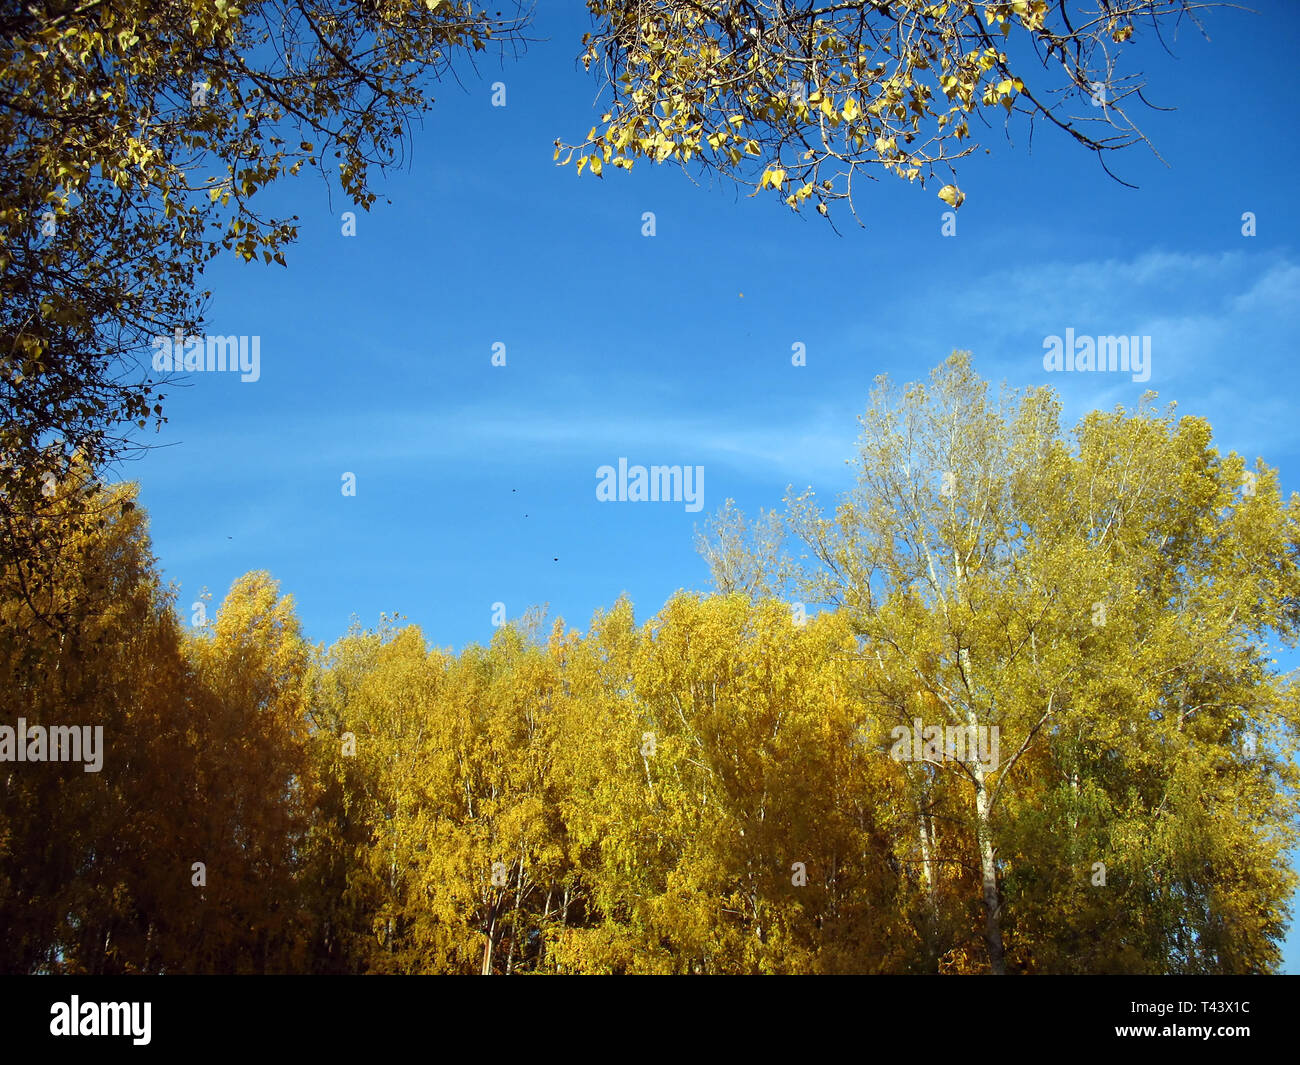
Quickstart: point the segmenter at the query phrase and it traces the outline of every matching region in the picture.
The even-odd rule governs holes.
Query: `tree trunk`
[[[506,965],[506,975],[510,975],[513,970],[513,963],[519,931],[519,913],[522,894],[523,851],[521,847],[521,857],[518,868],[514,901],[514,908],[511,921],[511,930],[510,945]]]
[[[995,858],[991,834],[989,799],[985,769],[981,762],[974,760],[971,764],[976,786],[975,794],[977,839],[979,848],[985,918],[985,935],[991,972],[996,975],[1005,975],[1004,951],[1000,923],[1000,905]],[[970,721],[974,724],[974,715],[970,714]]]
[[[995,975],[1005,975],[1004,949],[1000,924],[1000,903],[995,856],[993,848],[987,770],[979,758],[972,758],[969,762],[975,785],[976,831],[980,858],[983,904],[985,912],[985,937],[991,973]],[[958,656],[967,691],[966,714],[969,739],[976,736],[979,725],[974,706],[975,686],[968,648],[961,647]]]
[[[930,959],[931,968],[937,970],[938,956],[937,934],[938,926],[938,909],[933,866],[933,840],[931,834],[930,819],[925,811],[925,806],[928,796],[923,792],[917,811],[922,863],[922,874],[929,902],[930,926],[928,930],[926,949]]]
[[[481,975],[492,975],[492,956],[494,944],[497,906],[497,901],[494,897],[487,924],[487,935],[481,971]]]

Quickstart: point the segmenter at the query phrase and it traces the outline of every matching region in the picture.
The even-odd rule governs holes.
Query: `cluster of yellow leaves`
[[[1079,32],[1068,24],[1050,26],[1047,0],[920,4],[823,10],[814,17],[787,15],[780,5],[767,3],[715,10],[681,0],[630,7],[619,0],[588,0],[599,29],[584,38],[583,64],[610,70],[613,104],[579,145],[556,141],[556,160],[602,176],[606,164],[629,170],[635,160],[696,162],[760,191],[775,189],[794,210],[813,197],[823,214],[829,201],[845,198],[852,174],[861,167],[879,167],[909,181],[929,179],[937,165],[947,165],[975,150],[966,116],[982,108],[1001,107],[1009,114],[1027,91],[1004,51],[990,43],[989,28],[1008,36],[1015,27],[1048,53],[1085,54],[1078,46],[1107,32],[1116,44],[1128,41],[1133,27],[1102,19]],[[1066,72],[1067,87],[1087,83],[1086,70]],[[1151,17],[1170,13],[1166,0],[1149,0]],[[1044,113],[1036,99],[1026,98],[1026,113]]]

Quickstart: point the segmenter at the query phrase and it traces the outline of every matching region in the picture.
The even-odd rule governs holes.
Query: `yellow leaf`
[[[938,193],[939,198],[954,208],[959,208],[964,201],[965,195],[957,186],[949,184],[942,187]]]

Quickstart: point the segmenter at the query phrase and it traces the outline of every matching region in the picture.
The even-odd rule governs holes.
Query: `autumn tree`
[[[317,756],[323,759],[327,804],[318,810],[319,834],[312,850],[340,898],[323,900],[341,956],[353,971],[501,973],[534,970],[542,960],[542,928],[568,914],[561,806],[551,762],[565,739],[555,733],[556,662],[517,625],[503,626],[488,648],[472,646],[455,656],[428,649],[418,628],[384,625],[379,632],[353,631],[322,658],[313,710]]]
[[[221,252],[279,263],[297,231],[296,218],[268,217],[258,192],[305,167],[318,170],[340,190],[349,208],[367,210],[375,200],[372,173],[400,161],[405,138],[430,101],[429,88],[460,58],[472,56],[494,40],[518,42],[519,24],[450,0],[257,0],[198,3],[181,0],[33,0],[6,6],[0,17],[0,138],[5,147],[0,187],[0,550],[29,568],[45,571],[27,526],[48,511],[47,478],[63,479],[75,455],[96,471],[128,449],[130,431],[161,419],[165,373],[138,364],[154,356],[153,338],[203,334],[202,266]]]
[[[309,972],[336,974],[364,972],[376,937],[372,924],[379,885],[367,862],[376,823],[377,777],[381,762],[373,754],[380,749],[373,739],[381,724],[367,720],[362,740],[350,728],[362,721],[355,702],[358,690],[374,667],[384,638],[378,632],[363,633],[355,618],[350,631],[327,650],[319,649],[313,657],[310,673],[311,694],[308,703],[308,744],[318,786],[314,814],[303,849],[308,889],[303,900],[317,916],[309,949]],[[391,633],[386,618],[381,633]]]
[[[893,844],[907,815],[889,765],[863,756],[855,741],[864,710],[850,685],[854,641],[845,616],[829,614],[804,622],[780,602],[682,594],[638,628],[626,599],[596,618],[588,635],[565,648],[564,744],[556,758],[568,838],[586,895],[586,920],[556,929],[552,956],[562,971],[637,973],[760,973],[908,971],[923,965],[923,954],[905,916],[916,886]]]
[[[237,581],[209,632],[184,633],[175,610],[175,589],[163,588],[133,484],[98,490],[87,505],[79,498],[85,485],[68,480],[54,494],[52,511],[69,515],[67,528],[50,527],[53,565],[35,604],[40,617],[61,617],[60,625],[31,624],[32,605],[8,593],[0,596],[0,713],[6,730],[72,728],[81,733],[80,760],[17,759],[7,750],[0,778],[0,910],[7,932],[0,949],[0,968],[7,972],[263,972],[301,969],[314,924],[302,908],[301,859],[316,792],[305,740],[305,671],[308,655],[288,601],[263,574]],[[100,515],[88,528],[85,514]]]
[[[149,972],[171,967],[186,947],[169,933],[189,903],[189,875],[177,856],[186,851],[187,797],[195,786],[202,720],[192,716],[192,689],[171,591],[163,587],[150,550],[145,514],[137,505],[134,484],[92,492],[88,505],[79,498],[87,484],[72,477],[58,484],[43,531],[52,557],[48,579],[29,601],[16,595],[12,579],[0,586],[0,717],[7,728],[76,727],[96,744],[95,757],[83,746],[82,761],[5,761],[0,776],[0,921],[7,931],[0,939],[0,970],[7,972]],[[33,623],[33,608],[39,618],[59,617],[58,626]]]
[[[1294,746],[1297,718],[1294,679],[1278,672],[1267,645],[1295,641],[1300,568],[1299,499],[1281,500],[1274,471],[1216,451],[1204,420],[1158,413],[1152,406],[1088,415],[1067,440],[1058,426],[1060,404],[1046,388],[992,398],[960,352],[923,383],[897,393],[882,379],[865,418],[856,487],[826,516],[810,491],[791,495],[779,525],[738,530],[734,513],[723,515],[713,554],[749,554],[751,561],[714,561],[720,576],[748,571],[784,537],[787,579],[804,599],[847,611],[860,638],[861,695],[871,706],[880,757],[890,757],[889,734],[918,720],[929,726],[997,730],[1001,758],[956,760],[940,750],[901,760],[917,809],[916,850],[932,883],[951,866],[978,900],[980,951],[956,938],[943,952],[958,966],[1004,971],[1241,972],[1275,969],[1294,877],[1284,858],[1296,835]],[[935,819],[958,830],[936,838]]]
[[[251,573],[235,582],[211,623],[188,637],[184,649],[193,674],[192,711],[197,721],[197,771],[193,790],[183,797],[187,815],[186,852],[175,859],[184,869],[192,900],[186,911],[192,923],[177,934],[187,945],[184,970],[202,972],[283,972],[301,969],[310,928],[298,903],[310,817],[316,801],[316,783],[307,747],[308,644],[302,639],[291,596],[284,596],[267,573]]]

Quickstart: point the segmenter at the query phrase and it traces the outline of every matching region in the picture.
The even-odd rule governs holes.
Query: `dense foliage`
[[[1263,644],[1295,633],[1298,500],[1280,501],[1275,472],[1215,453],[1204,421],[1139,412],[1089,415],[1067,445],[1045,390],[993,402],[960,355],[900,399],[883,386],[864,423],[862,485],[826,520],[801,496],[787,516],[753,524],[724,512],[710,551],[721,594],[680,594],[640,625],[626,599],[597,615],[585,633],[530,617],[457,654],[431,648],[419,630],[387,618],[376,632],[354,629],[328,649],[304,642],[290,600],[264,572],[239,579],[212,620],[178,617],[160,578],[130,485],[99,491],[96,522],[60,551],[45,602],[0,601],[0,724],[103,726],[102,771],[66,763],[0,762],[0,969],[9,972],[1188,972],[1257,972],[1275,969],[1294,877],[1284,858],[1295,837],[1296,693]],[[1000,729],[998,762],[897,758],[892,730],[916,721]],[[767,536],[801,536],[813,550],[791,560]],[[64,630],[34,621],[33,609],[72,619]]]

